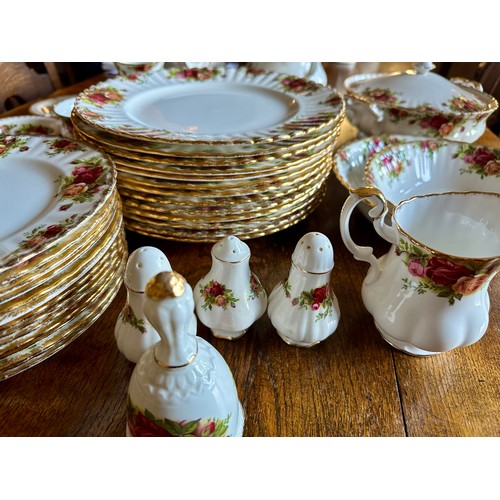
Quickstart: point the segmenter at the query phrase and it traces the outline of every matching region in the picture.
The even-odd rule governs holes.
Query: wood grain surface
[[[269,294],[275,285],[288,275],[291,255],[298,240],[308,231],[320,231],[331,239],[335,252],[335,267],[332,273],[333,289],[338,298],[341,314],[339,325],[334,334],[321,344],[305,349],[289,346],[280,339],[265,313],[238,341],[218,340],[198,321],[198,334],[218,349],[232,370],[246,417],[244,436],[500,436],[500,352],[499,347],[500,313],[500,277],[495,277],[490,287],[491,306],[489,327],[483,338],[474,345],[435,356],[417,358],[398,352],[382,340],[362,302],[359,290],[369,265],[355,260],[342,242],[339,230],[340,209],[348,193],[331,173],[327,193],[319,208],[304,221],[279,233],[247,241],[252,253],[250,264]],[[60,352],[39,364],[0,383],[0,436],[125,436],[125,401],[128,384],[134,366],[118,351],[113,332],[118,313],[125,304],[126,294],[123,286],[113,302],[90,328]],[[127,232],[129,251],[144,245],[156,246],[166,253],[174,270],[183,274],[192,287],[211,267],[210,244],[181,243],[150,238]],[[352,215],[351,230],[355,242],[373,246],[377,255],[385,253],[390,246],[378,236],[369,222],[357,211]],[[500,145],[500,139],[488,132],[483,140],[491,145]],[[64,90],[70,94],[77,90],[74,86]]]

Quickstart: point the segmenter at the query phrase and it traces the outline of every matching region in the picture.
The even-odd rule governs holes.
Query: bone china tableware
[[[120,200],[116,190],[116,173],[109,159],[84,143],[60,137],[19,135],[0,137],[0,288],[0,379],[5,379],[37,364],[57,352],[85,331],[102,313],[115,297],[121,284],[127,251]]]
[[[500,193],[500,150],[483,146],[443,141],[426,140],[392,145],[373,155],[366,164],[365,183],[379,189],[390,204],[395,207],[399,202],[412,196],[447,191],[478,191]]]
[[[389,344],[406,353],[414,355],[430,355],[473,344],[482,337],[488,326],[490,301],[487,287],[500,268],[500,195],[495,193],[467,192],[444,193],[412,197],[397,205],[392,216],[392,226],[383,222],[389,206],[380,192],[371,186],[352,191],[341,211],[340,228],[343,241],[355,258],[369,263],[370,267],[362,285],[362,299],[366,308],[373,316],[376,328]],[[392,245],[388,253],[379,258],[374,257],[373,248],[357,246],[349,234],[349,222],[352,211],[359,202],[370,196],[377,205],[371,213],[375,231]]]
[[[127,297],[125,305],[119,314],[115,326],[114,333],[118,348],[130,362],[136,363],[144,352],[152,345],[161,340],[157,332],[145,317],[143,309],[146,285],[151,278],[161,272],[173,271],[166,255],[156,247],[144,246],[135,250],[129,255],[124,275],[124,284],[127,291]],[[195,336],[197,325],[196,317],[194,311],[187,331]],[[190,285],[186,283],[186,287],[191,290]]]
[[[344,101],[336,92],[311,80],[247,68],[170,68],[135,79],[119,77],[105,81],[82,92],[77,99],[72,115],[75,134],[95,147],[102,148],[114,160],[118,173],[118,189],[122,198],[125,224],[128,229],[146,235],[183,241],[217,241],[228,234],[246,239],[276,232],[302,220],[314,210],[323,197],[326,180],[331,171],[332,154],[344,116]]]
[[[214,244],[211,251],[212,261],[212,266],[208,273],[197,282],[194,291],[194,298],[196,306],[196,313],[200,321],[210,329],[215,337],[232,340],[240,338],[254,322],[264,314],[267,306],[267,295],[257,276],[250,270],[250,249],[246,243],[232,235],[226,237]]]
[[[287,343],[299,347],[310,347],[324,340],[335,332],[340,318],[340,311],[338,301],[333,291],[331,280],[331,275],[334,265],[334,253],[332,244],[324,234],[317,232],[311,232],[306,234],[299,240],[292,255],[290,270],[287,278],[277,284],[269,296],[268,315],[279,336]]]
[[[477,89],[462,83],[456,83],[430,71],[434,66],[430,63],[415,63],[414,70],[401,73],[367,75],[366,79],[358,75],[346,82],[347,114],[351,122],[367,135],[394,134],[406,134],[418,136],[427,136],[471,143],[478,139],[485,132],[487,119],[499,106],[495,98]]]
[[[183,436],[206,437],[239,437],[243,435],[244,421],[243,409],[239,400],[235,383],[229,367],[220,353],[204,339],[189,333],[188,329],[194,308],[193,295],[184,278],[176,272],[163,272],[154,276],[147,284],[145,293],[144,312],[151,325],[156,329],[161,340],[149,348],[141,357],[135,367],[130,380],[127,401],[127,436],[151,436],[160,437]]]

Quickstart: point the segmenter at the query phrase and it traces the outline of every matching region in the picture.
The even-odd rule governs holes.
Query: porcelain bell
[[[326,339],[336,330],[340,317],[340,312],[338,302],[331,285],[331,273],[334,266],[334,252],[332,244],[324,234],[317,232],[311,232],[306,234],[299,240],[292,255],[290,271],[288,277],[275,286],[269,297],[268,314],[272,324],[282,339],[288,344],[300,347],[310,347]]]
[[[188,329],[194,309],[193,293],[183,277],[174,271],[158,273],[147,284],[144,303],[144,312],[149,322],[158,332],[160,340],[143,354],[134,369],[129,384],[127,402],[127,436],[155,436],[159,437],[186,436],[209,437],[242,436],[244,424],[243,410],[238,398],[236,386],[230,369],[218,351],[202,338],[189,334]]]
[[[209,272],[195,285],[194,294],[197,316],[202,323],[210,329],[215,337],[227,339],[236,339],[242,336],[253,323],[263,315],[267,306],[267,295],[257,276],[251,271],[249,263],[251,253],[248,245],[240,240],[235,236],[227,236],[215,244],[212,248],[212,266]]]
[[[150,246],[144,246],[133,251],[128,259],[124,277],[124,282],[127,292],[126,304],[118,316],[114,332],[118,349],[130,361],[136,363],[147,348],[160,340],[158,334],[148,321],[143,312],[144,291],[148,280],[159,272],[172,270],[169,260],[161,250]],[[193,312],[189,330],[192,334],[196,334],[197,322]]]

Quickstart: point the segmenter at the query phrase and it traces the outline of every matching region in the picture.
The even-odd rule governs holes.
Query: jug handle
[[[365,186],[351,191],[342,208],[340,219],[340,232],[344,243],[356,260],[364,261],[369,263],[371,267],[377,271],[375,279],[380,274],[381,270],[379,262],[373,253],[373,248],[366,246],[359,246],[352,240],[349,229],[349,223],[352,212],[357,205],[364,200],[371,199],[375,200],[375,206],[369,211],[369,215],[373,220],[373,224],[375,229],[380,236],[392,243],[394,239],[393,234],[393,228],[385,224],[384,220],[388,210],[388,205],[386,200],[382,193],[377,189],[371,186]]]

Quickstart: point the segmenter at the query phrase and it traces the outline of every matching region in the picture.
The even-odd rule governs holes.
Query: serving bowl
[[[365,185],[370,185],[379,189],[391,206],[395,206],[403,200],[419,195],[446,192],[461,192],[472,191],[500,193],[500,150],[481,146],[445,141],[419,140],[413,142],[391,145],[372,156],[367,162],[365,172]]]
[[[475,141],[485,132],[487,118],[499,107],[496,99],[483,91],[479,84],[465,79],[457,79],[449,80],[438,74],[430,72],[435,66],[431,63],[416,63],[413,70],[391,73],[373,73],[352,76],[346,79],[344,83],[346,90],[346,116],[365,135],[400,134],[429,137],[471,143]]]

